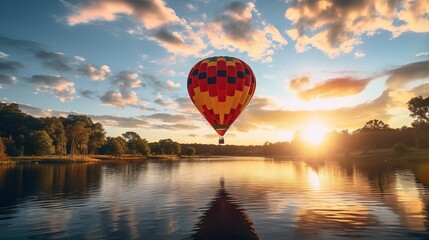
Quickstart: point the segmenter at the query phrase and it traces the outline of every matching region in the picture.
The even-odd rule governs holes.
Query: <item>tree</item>
[[[0,138],[0,160],[5,160],[7,157],[6,152],[6,148],[3,142],[3,140],[4,139]]]
[[[133,132],[127,132],[121,135],[127,140],[127,142],[128,152],[132,154],[138,154],[145,155],[145,156],[150,154],[150,150],[148,143],[146,139],[142,139],[137,133]]]
[[[150,148],[150,152],[153,154],[161,154],[161,148],[159,142],[153,142],[148,144]]]
[[[52,154],[56,151],[53,145],[53,141],[50,137],[47,132],[43,130],[38,130],[40,131],[34,131],[29,134],[27,144],[28,144],[27,149],[29,149],[30,154],[39,156],[42,155],[47,155]]]
[[[70,154],[73,155],[77,154],[79,149],[84,155],[87,150],[87,146],[91,132],[91,129],[86,127],[86,123],[79,121],[76,122],[68,125],[67,124],[66,131],[66,135],[70,144]]]
[[[53,141],[53,144],[55,148],[55,153],[59,155],[65,155],[67,151],[66,150],[66,146],[67,140],[64,127],[61,121],[56,117],[48,117],[42,119],[42,124],[43,128],[49,135]]]
[[[407,104],[409,109],[411,113],[410,116],[414,118],[415,118],[416,121],[422,122],[429,123],[429,97],[425,98],[421,97],[423,96],[417,96],[419,97],[414,97],[409,100]]]
[[[159,140],[159,145],[161,152],[161,154],[179,154],[181,150],[181,145],[178,143],[170,139],[162,139],[164,140]]]
[[[103,147],[104,150],[107,154],[115,156],[120,156],[127,151],[127,143],[123,138],[119,137],[114,138],[112,137],[108,137],[104,146]]]
[[[106,139],[105,132],[103,127],[102,124],[98,123],[96,123],[92,125],[91,130],[92,130],[90,135],[88,143],[89,151],[92,154],[96,154],[99,148],[105,143]]]
[[[371,120],[365,123],[364,128],[363,126],[362,130],[379,130],[388,129],[390,128],[389,125],[380,120],[374,119],[375,120]]]
[[[193,147],[188,147],[186,150],[186,155],[189,157],[193,156],[196,152],[195,148]]]
[[[410,116],[414,118],[414,122],[411,124],[414,128],[414,134],[416,142],[416,148],[427,148],[429,144],[429,97],[425,98],[419,96],[410,99],[408,103],[408,108],[411,112]]]

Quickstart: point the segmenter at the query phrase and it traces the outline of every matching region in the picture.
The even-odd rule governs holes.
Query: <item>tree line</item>
[[[190,144],[180,144],[170,139],[162,139],[157,142],[149,142],[134,132],[126,132],[117,137],[106,137],[106,133],[102,124],[93,122],[90,117],[83,115],[69,115],[65,117],[47,117],[37,118],[24,113],[19,109],[19,105],[14,103],[0,103],[0,160],[8,156],[41,155],[95,155],[104,154],[117,156],[128,154],[146,156],[152,154],[178,154],[191,156],[196,153],[200,155],[238,155],[242,156],[251,155],[255,156],[280,155],[299,155],[307,151],[310,146],[301,139],[300,132],[296,132],[292,141],[272,143],[268,141],[261,145],[254,145],[244,146],[240,145]],[[429,148],[429,97],[425,98],[419,96],[411,99],[408,103],[409,114],[414,120],[410,127],[392,128],[386,123],[377,119],[369,120],[363,127],[351,132],[347,130],[339,131],[333,131],[327,134],[323,146],[323,151],[348,154],[353,151],[370,151],[385,148],[391,148],[398,144],[405,148],[409,147],[422,148]]]
[[[85,115],[69,115],[66,117],[45,117],[37,118],[22,112],[17,104],[13,103],[9,104],[4,103],[0,103],[0,159],[4,159],[8,156],[34,156],[51,155],[53,154],[62,156],[71,155],[96,155],[105,154],[117,156],[124,154],[128,154],[145,156],[152,153],[157,154],[179,154],[181,150],[180,144],[169,139],[164,139],[154,143],[149,143],[146,139],[142,138],[135,132],[126,132],[117,137],[106,137],[106,133],[102,124],[98,122],[94,123],[91,118]]]

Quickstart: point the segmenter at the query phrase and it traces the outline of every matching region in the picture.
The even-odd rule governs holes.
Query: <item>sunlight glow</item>
[[[320,188],[320,181],[318,173],[317,173],[314,171],[310,169],[309,168],[308,176],[310,185],[314,188],[312,189],[319,190]]]
[[[326,133],[330,131],[329,130],[322,122],[317,121],[313,121],[313,122],[308,123],[305,128],[304,128],[301,136],[302,140],[306,141],[308,143],[316,146],[321,144],[325,138]]]

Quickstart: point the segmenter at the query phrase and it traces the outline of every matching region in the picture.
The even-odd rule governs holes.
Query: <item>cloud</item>
[[[266,97],[260,97],[256,96],[251,100],[252,104],[248,106],[248,108],[261,109],[267,108],[271,108],[275,106],[273,99]]]
[[[198,136],[199,135],[193,134],[188,134],[188,137],[190,137],[194,138]]]
[[[75,56],[74,59],[80,62],[85,62],[86,60],[84,57],[80,56]]]
[[[309,81],[309,76],[305,75],[291,80],[289,85],[289,89],[296,91],[300,90],[304,87],[305,87],[309,84],[310,80]]]
[[[366,54],[360,51],[356,51],[354,54],[355,58],[363,58],[365,55]]]
[[[74,83],[66,78],[61,76],[43,75],[34,75],[29,78],[25,79],[30,83],[35,85],[37,92],[50,92],[54,97],[59,98],[61,102],[66,102],[73,101],[76,96],[76,91],[74,87]]]
[[[137,117],[124,117],[108,115],[89,115],[93,121],[98,122],[105,126],[115,127],[126,128],[146,128],[149,124],[147,121]]]
[[[24,67],[24,65],[22,63],[14,61],[1,61],[0,64],[0,71],[3,72],[14,72]]]
[[[357,79],[350,77],[344,77],[340,78],[336,78],[327,80],[323,82],[316,84],[313,88],[303,90],[298,93],[298,95],[301,99],[306,100],[321,98],[326,98],[341,97],[353,95],[362,92],[370,81],[370,79]]]
[[[298,130],[302,128],[302,124],[312,120],[316,120],[331,124],[331,126],[334,126],[339,129],[354,129],[362,127],[368,119],[379,119],[387,122],[391,117],[388,112],[389,105],[392,100],[389,90],[385,90],[378,98],[370,102],[357,105],[353,107],[342,108],[331,110],[317,110],[313,111],[305,110],[300,111],[282,110],[277,110],[265,109],[269,106],[261,106],[258,108],[252,107],[253,101],[250,102],[249,106],[237,120],[234,124],[233,127],[240,131],[246,132],[266,126],[273,127],[277,129],[293,129]]]
[[[162,68],[164,69],[159,70],[158,73],[162,75],[175,76],[176,74],[176,72],[172,69]]]
[[[245,3],[236,1],[229,4],[224,7],[222,13],[217,16],[212,22],[206,23],[199,23],[201,33],[205,35],[209,40],[211,45],[217,49],[237,50],[241,52],[247,52],[249,56],[255,59],[261,59],[270,60],[266,58],[274,53],[271,49],[286,45],[287,42],[278,30],[278,29],[271,25],[265,25],[260,29],[256,28],[255,22],[253,18],[253,13],[257,11],[253,2]]]
[[[10,48],[19,50],[23,50],[33,52],[39,50],[43,47],[42,45],[38,43],[33,41],[17,39],[13,39],[2,36],[0,36],[0,46],[2,46],[6,48]]]
[[[202,57],[207,55],[209,53],[202,53],[203,50],[207,48],[207,44],[204,41],[200,35],[193,31],[191,27],[184,23],[184,28],[181,32],[177,31],[169,31],[165,28],[161,28],[155,31],[148,39],[155,41],[169,52],[183,56],[189,56]]]
[[[311,47],[315,47],[331,57],[336,57],[345,53],[349,53],[358,45],[362,43],[362,36],[370,36],[382,31],[386,31],[391,33],[392,37],[396,37],[405,32],[429,32],[429,19],[427,16],[427,8],[428,4],[427,0],[405,1],[396,1],[387,0],[373,1],[369,0],[355,1],[347,1],[329,0],[323,1],[303,0],[301,1],[294,1],[290,7],[285,11],[285,17],[292,22],[293,27],[287,31],[288,35],[296,42],[295,47],[298,52],[303,52]]]
[[[95,94],[95,92],[90,90],[81,90],[80,93],[80,95],[86,98],[91,99],[92,99]]]
[[[16,77],[4,74],[0,74],[0,89],[3,88],[3,85],[11,85],[16,84]]]
[[[161,98],[156,98],[158,99],[154,100],[154,104],[155,103],[162,106],[167,107],[174,106],[177,104],[171,101],[165,101],[165,100]]]
[[[166,30],[167,29],[162,28],[158,30],[151,36],[156,39],[167,44],[176,45],[184,45],[184,42],[181,36],[178,32],[173,32],[171,33]]]
[[[185,6],[186,8],[192,11],[197,11],[198,9],[198,7],[191,3],[187,3]]]
[[[194,125],[184,124],[151,124],[146,120],[146,116],[136,117],[125,117],[110,115],[88,115],[94,122],[98,122],[105,126],[111,127],[126,128],[139,128],[165,130],[195,130],[200,128]],[[25,104],[19,104],[22,111],[33,116],[40,117],[57,116],[61,116],[65,117],[71,114],[78,114],[80,113],[67,111],[47,110],[43,109],[29,105]],[[163,119],[167,116],[157,115],[153,114],[153,118],[161,118]],[[170,115],[176,118],[181,115]]]
[[[424,57],[429,56],[429,52],[425,51],[427,52],[420,52],[415,55],[417,57]]]
[[[170,89],[175,89],[180,88],[180,83],[176,83],[171,80],[167,80],[167,88]]]
[[[146,128],[149,126],[149,122],[139,117],[125,117],[110,115],[91,115],[90,113],[89,117],[95,122],[100,122],[104,126],[124,128]],[[36,107],[26,104],[19,104],[20,108],[23,112],[31,115],[37,117],[60,116],[65,117],[71,114],[77,115],[82,113],[71,111],[66,111],[52,110],[48,109],[48,110]]]
[[[184,121],[187,119],[186,116],[177,114],[159,113],[155,113],[157,114],[154,114],[146,116],[147,118],[152,119],[159,120],[163,122],[172,123]]]
[[[151,129],[157,129],[174,130],[195,130],[201,128],[199,127],[194,125],[182,124],[164,124],[160,125],[151,125]]]
[[[99,97],[103,104],[109,105],[118,108],[123,108],[127,105],[132,106],[136,106],[138,101],[138,98],[136,93],[132,91],[127,92],[127,91],[120,92],[114,91],[108,91],[103,96]]]
[[[189,97],[178,97],[180,98],[176,98],[174,101],[178,106],[177,111],[189,114],[193,114],[193,117],[197,117],[197,118],[201,117],[201,115],[196,108],[192,102]]]
[[[91,80],[95,81],[104,80],[110,76],[111,71],[108,65],[103,65],[97,68],[97,67],[92,65],[88,65],[86,66],[79,69],[79,70],[83,75],[88,76]]]
[[[180,20],[173,9],[166,6],[165,2],[161,0],[142,0],[138,1],[134,0],[125,0],[121,1],[111,0],[88,0],[85,5],[77,6],[73,6],[74,14],[67,17],[67,21],[69,25],[83,24],[95,21],[115,21],[119,15],[127,15],[132,16],[134,20],[144,25],[148,29],[153,29],[169,24],[178,23]]]
[[[7,58],[9,55],[1,51],[0,52],[0,58]]]
[[[60,72],[69,71],[72,69],[68,60],[65,54],[60,52],[53,52],[41,50],[37,52],[36,51],[35,55],[37,58],[42,60],[42,62],[45,66]]]
[[[138,88],[142,86],[142,82],[139,78],[138,74],[130,71],[122,71],[118,73],[113,80],[113,84],[118,87],[118,88],[123,90],[132,89]]]
[[[147,80],[147,83],[156,90],[159,91],[163,90],[166,87],[164,83],[158,79],[155,75],[151,74],[144,74],[140,75],[146,80]]]
[[[419,62],[416,62],[412,63],[387,71],[386,74],[389,75],[388,79],[386,80],[386,84],[390,87],[394,87],[396,88],[402,86],[407,83],[411,81],[422,79],[429,78],[429,61],[423,61]]]
[[[412,92],[417,96],[429,96],[429,83],[425,83],[427,84],[423,84],[416,87],[412,89]]]

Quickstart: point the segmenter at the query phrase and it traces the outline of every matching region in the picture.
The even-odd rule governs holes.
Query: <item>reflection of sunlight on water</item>
[[[411,172],[402,171],[401,174],[396,173],[396,187],[395,185],[397,199],[402,210],[406,214],[401,214],[403,219],[404,224],[410,229],[415,230],[426,230],[425,221],[425,206],[421,199],[421,196],[415,181],[414,176]]]
[[[308,176],[309,182],[311,186],[314,190],[320,190],[320,181],[318,173],[317,173],[313,170],[309,168],[308,171]]]
[[[253,221],[257,233],[263,239],[283,239],[285,235],[292,239],[331,239],[347,237],[388,239],[393,237],[406,239],[419,233],[418,238],[428,237],[429,179],[429,165],[419,165],[412,168],[400,168],[385,163],[365,165],[361,163],[305,162],[299,159],[285,160],[258,158],[230,158],[224,157],[205,160],[192,160],[169,162],[147,162],[143,164],[118,164],[100,163],[96,169],[85,165],[49,165],[10,167],[0,167],[0,215],[5,217],[0,224],[3,238],[8,239],[22,239],[31,238],[28,233],[47,238],[60,238],[66,236],[78,238],[122,238],[185,239],[202,214],[195,209],[204,209],[213,198],[219,188],[219,177],[225,177],[225,187]],[[24,193],[18,192],[14,189],[23,189]]]

